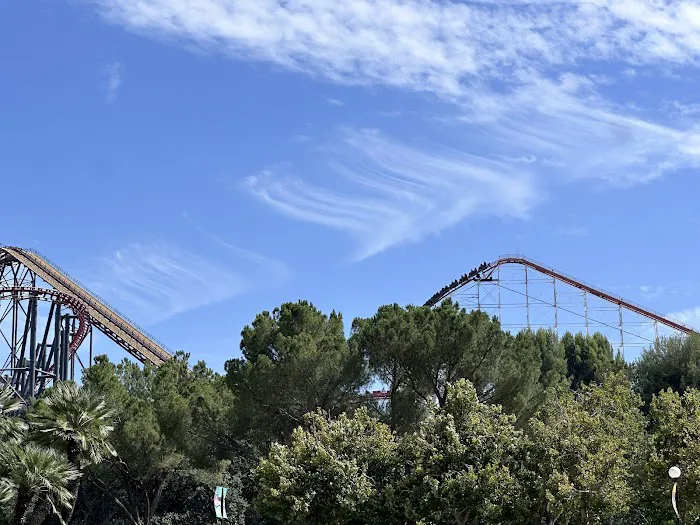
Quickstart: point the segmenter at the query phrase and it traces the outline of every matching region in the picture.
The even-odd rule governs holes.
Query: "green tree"
[[[346,341],[341,315],[335,312],[325,315],[308,302],[300,301],[296,303],[286,303],[272,312],[264,312],[256,316],[252,324],[243,328],[241,346],[243,358],[229,360],[226,365],[228,383],[237,397],[237,414],[242,433],[261,443],[287,440],[295,427],[302,423],[304,415],[319,408],[335,415],[360,406],[364,401],[359,394],[360,388],[368,383],[368,376],[362,354]]]
[[[561,388],[567,388],[571,385],[567,375],[567,365],[564,349],[556,332],[552,330],[538,329],[535,333],[530,330],[523,330],[516,335],[514,343],[514,351],[519,358],[513,362],[516,366],[520,364],[520,373],[521,381],[515,383],[510,399],[502,396],[504,408],[517,415],[520,424],[526,425],[528,420],[539,408],[546,399],[547,395]],[[512,377],[519,379],[518,373],[513,373]],[[533,381],[533,375],[538,376]]]
[[[681,468],[682,475],[679,481],[680,506],[687,523],[696,523],[700,518],[700,390],[690,387],[682,394],[668,389],[654,397],[649,408],[649,417],[650,431],[653,447],[644,469],[645,483],[641,502],[646,511],[646,516],[650,523],[669,524],[673,523],[674,517],[670,502],[670,492],[671,486],[667,470],[674,465]]]
[[[372,318],[364,319],[357,318],[353,321],[352,340],[366,356],[371,372],[384,384],[388,387],[388,405],[384,419],[393,431],[405,432],[413,430],[426,411],[428,398],[425,394],[424,389],[419,387],[414,376],[409,357],[419,352],[419,347],[428,344],[430,336],[423,331],[423,327],[417,325],[415,311],[413,307],[403,308],[397,304],[381,306]]]
[[[567,363],[567,375],[574,390],[578,389],[583,385],[587,385],[591,383],[601,383],[608,374],[619,372],[626,369],[624,360],[619,352],[614,353],[612,346],[604,335],[598,332],[591,336],[579,333],[574,335],[568,332],[562,338],[561,343],[565,352]]]
[[[601,523],[628,513],[635,496],[635,473],[640,471],[645,450],[644,417],[638,409],[642,401],[633,391],[622,373],[607,376],[602,385],[582,385],[578,392],[564,390],[546,400],[540,412],[529,422],[528,459],[523,485],[528,487],[528,497],[533,506],[532,512],[549,525],[557,523],[586,524]]]
[[[671,337],[658,340],[651,348],[644,351],[634,367],[634,377],[635,387],[642,395],[647,406],[651,401],[653,396],[669,388],[676,392],[682,393],[689,388],[700,388],[700,336],[694,334],[693,336]]]
[[[17,444],[21,442],[28,428],[27,423],[21,418],[17,416],[26,408],[24,402],[15,396],[11,388],[7,387],[0,390],[0,445]]]
[[[147,366],[143,369],[128,361],[115,365],[102,356],[84,374],[85,385],[106,396],[109,405],[116,411],[117,421],[113,434],[113,444],[119,456],[89,469],[87,477],[93,488],[102,493],[120,513],[127,523],[135,525],[149,525],[156,515],[166,484],[171,476],[178,471],[201,467],[214,474],[219,474],[224,465],[219,455],[225,447],[225,437],[218,436],[211,427],[212,421],[205,413],[212,415],[221,414],[230,403],[226,388],[218,401],[225,406],[217,410],[214,394],[210,387],[216,381],[203,365],[198,365],[191,373],[188,369],[188,355],[180,353],[156,370]]]
[[[514,426],[515,416],[503,414],[500,406],[480,403],[475,388],[467,381],[462,379],[449,388],[446,406],[436,409],[415,434],[405,436],[399,447],[399,463],[405,467],[385,498],[397,508],[404,509],[405,517],[414,522],[464,525],[517,523],[516,507],[521,492],[517,474],[517,458],[523,445],[523,433]]]
[[[242,497],[241,477],[235,473],[231,474],[227,471],[222,478],[215,476],[208,472],[195,469],[182,469],[173,473],[168,477],[163,493],[161,504],[163,511],[154,517],[152,521],[153,525],[216,525],[217,521],[212,502],[214,487],[220,484],[228,488],[226,499],[227,523],[234,525],[244,525],[244,518],[248,503]]]
[[[61,382],[49,389],[38,401],[29,414],[33,439],[38,443],[57,450],[81,475],[87,466],[102,462],[106,457],[116,456],[116,452],[110,442],[111,433],[113,429],[112,423],[113,411],[107,407],[104,397],[87,388],[81,388],[73,382]],[[74,502],[78,495],[81,477],[74,480],[69,487]],[[74,504],[64,510],[63,518],[68,522],[74,509]]]
[[[48,506],[53,514],[61,516],[60,512],[73,506],[73,494],[70,488],[74,480],[81,475],[64,457],[54,450],[43,447],[35,443],[29,442],[21,445],[11,445],[0,448],[0,460],[2,472],[0,476],[0,501],[10,508],[8,521],[13,525],[23,525],[29,523],[36,523],[37,519],[34,515],[38,515],[38,522],[43,519],[45,513],[43,509],[44,505]]]
[[[111,456],[116,456],[116,452],[110,442],[111,434],[114,428],[112,422],[114,411],[108,407],[104,397],[88,388],[81,388],[73,382],[62,382],[49,389],[33,408],[29,415],[33,437],[36,442],[54,448],[66,456],[69,462],[81,472],[88,465],[98,463]]]
[[[539,351],[541,364],[539,382],[543,389],[553,388],[557,389],[564,386],[568,386],[569,382],[567,378],[567,362],[564,348],[555,330],[538,329],[534,334],[535,343]]]
[[[504,349],[498,358],[494,372],[492,388],[488,396],[482,396],[481,400],[501,405],[505,412],[516,415],[519,419],[526,420],[536,409],[545,388],[539,381],[542,374],[542,361],[540,348],[535,334],[529,330],[523,330],[514,337],[506,333]]]
[[[376,504],[381,490],[389,481],[396,466],[395,442],[387,426],[369,417],[366,408],[360,408],[352,417],[342,413],[337,420],[328,420],[327,415],[319,411],[305,416],[305,428],[299,427],[293,431],[289,445],[273,444],[268,455],[261,461],[255,471],[258,493],[254,503],[261,513],[285,523],[305,523],[339,525],[354,523],[378,523],[381,512]]]
[[[448,384],[462,378],[467,378],[474,384],[480,395],[488,395],[493,385],[493,376],[498,360],[506,345],[506,337],[496,320],[479,311],[469,313],[450,301],[445,301],[435,308],[409,306],[403,309],[397,305],[381,307],[373,318],[355,320],[356,335],[359,345],[367,356],[373,370],[378,377],[390,383],[390,388],[395,389],[407,384],[427,405],[435,401],[442,407],[447,403]]]
[[[501,404],[507,412],[521,415],[530,410],[543,389],[540,383],[540,377],[554,370],[553,355],[547,354],[549,369],[542,363],[542,352],[546,350],[540,343],[548,343],[547,337],[525,332],[514,337],[502,331],[497,320],[480,311],[469,312],[450,301],[445,301],[435,308],[391,305],[381,307],[373,317],[368,319],[356,319],[353,325],[353,339],[366,355],[372,372],[388,386],[391,411],[389,421],[393,430],[412,430],[434,400],[442,407],[447,403],[447,385],[462,379],[468,379],[477,390],[480,400]]]

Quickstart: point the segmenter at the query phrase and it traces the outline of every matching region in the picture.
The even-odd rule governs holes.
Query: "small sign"
[[[225,499],[228,489],[229,488],[218,486],[215,488],[214,501],[214,505],[216,517],[218,519],[227,519],[225,504]]]

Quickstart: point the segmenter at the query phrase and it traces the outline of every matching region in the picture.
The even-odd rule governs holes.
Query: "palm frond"
[[[0,442],[7,443],[19,443],[22,439],[28,427],[25,421],[18,417],[25,408],[24,402],[20,399],[14,396],[14,392],[8,387],[0,390]]]
[[[70,489],[71,483],[80,476],[80,472],[55,450],[43,447],[35,443],[29,442],[19,446],[15,445],[3,447],[2,459],[6,464],[6,471],[0,480],[0,502],[6,503],[13,500],[18,501],[28,501],[36,499],[46,501],[57,515],[59,508],[70,508],[73,502],[73,494]],[[15,513],[21,512],[15,508]]]
[[[101,462],[105,457],[117,455],[109,440],[113,428],[112,421],[115,412],[108,408],[103,396],[87,388],[80,388],[74,383],[59,383],[42,398],[36,411],[30,415],[34,438],[38,443],[77,451],[79,461],[81,465]]]

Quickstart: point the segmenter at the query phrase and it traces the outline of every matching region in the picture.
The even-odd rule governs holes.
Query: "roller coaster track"
[[[657,322],[679,332],[687,335],[698,334],[696,330],[689,326],[669,318],[661,314],[627,300],[621,297],[598,288],[522,255],[504,255],[494,262],[490,263],[485,263],[446,286],[436,293],[426,302],[425,306],[432,307],[461,289],[472,283],[494,281],[494,274],[499,267],[506,265],[520,265],[535,271],[613,304],[631,311],[652,321]]]
[[[141,362],[159,366],[173,357],[163,346],[137,326],[97,297],[40,254],[30,250],[14,247],[0,247],[0,255],[8,256],[20,263],[33,272],[55,290],[22,287],[13,293],[33,294],[41,298],[53,300],[69,306],[78,317],[80,324],[76,335],[71,342],[70,353],[74,353],[86,337],[89,324],[93,326],[128,352]],[[12,293],[12,289],[2,289],[2,293]]]
[[[20,286],[14,287],[0,288],[0,300],[8,295],[16,297],[22,296],[31,297],[35,297],[41,300],[58,302],[69,307],[77,317],[79,322],[78,330],[70,342],[69,351],[71,355],[76,352],[89,333],[90,327],[90,315],[83,302],[71,295],[50,289]]]

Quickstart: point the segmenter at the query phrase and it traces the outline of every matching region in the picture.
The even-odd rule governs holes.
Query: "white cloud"
[[[563,182],[572,179],[600,179],[612,183],[625,185],[650,181],[662,175],[682,168],[697,166],[700,161],[700,134],[693,129],[676,128],[657,124],[633,115],[626,115],[612,104],[601,99],[593,89],[593,85],[586,77],[565,74],[553,80],[532,75],[528,77],[527,82],[506,95],[484,92],[474,96],[468,113],[462,118],[469,126],[469,132],[483,138],[483,146],[506,152],[513,159],[540,160],[543,168],[557,168],[556,175]]]
[[[249,179],[249,188],[262,200],[293,217],[345,230],[361,239],[363,257],[440,230],[478,212],[523,215],[539,192],[576,179],[624,186],[648,182],[666,174],[700,164],[700,132],[687,123],[658,123],[626,100],[615,102],[604,96],[623,77],[628,87],[651,68],[664,71],[677,66],[695,67],[700,59],[700,3],[696,0],[482,0],[475,2],[424,0],[357,0],[341,2],[318,0],[84,0],[96,5],[106,20],[137,32],[191,45],[239,59],[263,61],[341,84],[379,85],[428,94],[453,104],[463,127],[454,129],[468,144],[457,153],[418,148],[378,135],[356,133],[343,145],[364,157],[370,168],[351,162],[340,165],[332,174],[344,174],[356,185],[340,190],[336,179],[321,187],[308,183],[307,173],[300,178],[261,176]],[[604,64],[609,75],[586,74],[588,64]]]
[[[349,231],[362,240],[366,257],[405,241],[418,240],[476,214],[523,216],[530,206],[556,186],[578,180],[612,184],[621,187],[652,181],[670,172],[700,164],[700,135],[691,130],[676,129],[618,113],[613,106],[596,97],[585,78],[565,75],[555,81],[532,77],[521,88],[506,95],[483,92],[474,95],[468,112],[463,112],[455,129],[462,131],[467,140],[458,153],[444,148],[417,147],[370,132],[346,134],[344,142],[333,147],[363,156],[370,167],[357,163],[342,171],[328,172],[327,180],[337,180],[338,173],[361,174],[365,181],[362,190],[329,191],[338,184],[326,184],[324,191],[298,180],[281,181],[273,177],[255,177],[249,186],[256,195],[270,205],[294,217]]]
[[[679,322],[689,326],[699,331],[700,331],[700,307],[695,307],[672,313],[667,315],[668,317]]]
[[[325,100],[328,104],[336,106],[344,106],[344,102],[343,101],[336,98],[329,98]]]
[[[634,64],[693,63],[700,53],[700,6],[696,1],[658,0],[518,1],[504,2],[494,0],[469,3],[431,0],[357,0],[350,2],[333,2],[325,0],[85,0],[97,4],[106,19],[135,31],[190,41],[206,48],[240,57],[264,60],[341,81],[385,84],[434,92],[447,96],[458,96],[466,93],[465,80],[476,77],[510,77],[513,71],[575,64],[580,59],[608,60],[617,59]]]
[[[696,117],[700,112],[700,104],[696,103],[686,103],[679,101],[669,101],[664,104],[665,108],[673,114],[677,114],[683,117]]]
[[[665,293],[668,293],[664,286],[656,285],[644,285],[639,287],[639,289],[643,296],[647,299],[652,299],[657,298],[661,296]]]
[[[107,102],[111,103],[115,102],[118,96],[119,89],[122,83],[122,65],[118,62],[108,64],[103,71],[105,76],[104,87],[106,91]]]
[[[95,268],[87,274],[86,283],[93,291],[142,323],[156,323],[188,311],[226,300],[248,291],[259,283],[251,282],[250,276],[233,271],[228,265],[208,259],[198,253],[185,251],[166,243],[140,244],[134,243],[116,251],[108,257],[101,258]]]
[[[288,174],[267,171],[246,180],[246,187],[262,201],[291,217],[343,230],[353,235],[360,245],[356,259],[366,258],[402,242],[415,241],[453,225],[466,217],[475,215],[524,216],[539,197],[527,172],[515,172],[508,163],[444,148],[420,149],[397,142],[374,130],[345,130],[328,172],[346,182],[344,191],[310,184]]]

